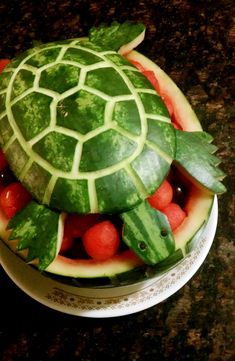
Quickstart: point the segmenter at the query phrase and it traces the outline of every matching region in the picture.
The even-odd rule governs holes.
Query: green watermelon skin
[[[168,173],[175,153],[174,143],[175,133],[170,121],[168,111],[159,95],[145,76],[114,50],[105,50],[83,38],[47,44],[32,49],[13,60],[3,71],[0,84],[0,142],[12,169],[22,183],[40,203],[66,212],[89,213],[107,213],[120,212],[136,205],[142,201],[160,185]]]
[[[122,238],[129,248],[131,249],[143,260],[145,264],[154,265],[169,257],[175,250],[175,242],[166,216],[150,206],[147,200],[133,209],[123,213],[121,215],[123,222]]]
[[[167,258],[155,266],[148,266],[141,264],[135,266],[131,264],[129,269],[119,273],[118,269],[113,269],[107,278],[97,283],[98,277],[94,284],[103,287],[105,283],[110,286],[110,284],[116,286],[125,284],[129,284],[153,277],[168,270],[183,259],[187,253],[191,249],[190,245],[194,243],[194,239],[197,240],[197,233],[206,223],[209,217],[211,208],[213,203],[214,196],[203,189],[193,186],[190,193],[185,209],[188,215],[181,226],[176,229],[173,234],[175,242],[175,251]],[[177,118],[183,129],[189,131],[202,131],[201,125],[196,115],[184,95],[168,75],[153,62],[141,54],[135,51],[131,51],[127,57],[131,60],[137,61],[147,69],[153,70],[164,93],[169,96],[173,103]],[[73,273],[73,284],[76,285],[76,280],[85,280],[83,286],[89,283],[90,278],[89,271],[89,267],[84,267],[83,270]],[[160,130],[159,123],[148,123],[153,127],[158,126],[158,136],[167,132],[166,126]],[[50,265],[48,271],[53,275],[57,259]],[[151,137],[151,131],[149,134],[150,141],[156,139]],[[173,150],[168,150],[170,157]],[[167,144],[165,144],[165,151],[167,154]],[[65,276],[68,275],[68,271],[66,271]],[[163,135],[161,138],[166,139]],[[66,281],[69,282],[69,277]],[[99,271],[102,269],[98,267]],[[80,265],[79,260],[77,261]]]
[[[59,197],[66,187],[71,199],[77,195],[85,194],[82,203],[74,204],[73,200],[67,205],[68,209],[86,213],[95,210],[102,212],[119,212],[139,203],[153,187],[154,182],[161,184],[160,179],[164,179],[168,173],[170,165],[175,153],[174,142],[174,131],[169,121],[169,116],[158,95],[152,88],[150,84],[146,85],[146,79],[137,75],[137,71],[124,59],[115,53],[102,54],[116,66],[121,67],[139,96],[142,106],[132,98],[132,92],[127,83],[120,96],[122,82],[113,68],[108,71],[117,80],[117,89],[110,84],[106,89],[100,81],[105,79],[105,71],[97,72],[96,63],[100,61],[100,47],[86,42],[85,46],[91,50],[89,56],[84,57],[83,49],[76,47],[84,47],[84,42],[74,43],[71,50],[71,41],[48,45],[47,50],[43,46],[39,48],[39,54],[28,53],[29,58],[25,64],[24,56],[16,60],[6,69],[5,84],[1,90],[0,107],[0,122],[1,142],[5,148],[9,159],[14,156],[10,148],[15,149],[19,148],[18,163],[15,158],[13,162],[21,165],[16,170],[23,180],[30,178],[30,182],[43,179],[41,190],[36,196],[40,200],[59,209],[65,201],[66,195],[61,202]],[[27,153],[15,135],[9,120],[9,115],[15,115],[26,110],[32,99],[31,90],[35,85],[38,109],[49,104],[52,118],[58,127],[55,133],[65,139],[64,148],[68,148],[70,138],[78,140],[74,148],[80,154],[76,162],[81,168],[82,177],[75,180],[65,176],[71,166],[71,152],[58,160],[58,164],[53,164],[53,176],[50,169],[37,162],[30,162]],[[111,261],[107,271],[103,273],[104,265],[75,261],[72,268],[69,267],[70,261],[59,256],[53,261],[46,271],[70,277],[80,278],[107,277],[113,279],[125,279],[129,282],[136,281],[135,275],[140,273],[148,278],[151,272],[146,272],[146,267],[134,260],[124,267],[126,259],[123,254],[119,255],[120,269]],[[83,145],[92,139],[95,154],[95,144],[106,144],[103,150],[108,151],[107,144],[113,144],[102,134],[110,130],[98,115],[105,111],[106,116],[112,114],[112,119],[108,124],[112,123],[112,134],[119,132],[115,142],[124,145],[127,138],[127,150],[133,148],[134,156],[129,156],[127,168],[123,167],[126,162],[117,151],[116,161],[121,164],[120,170],[116,164],[107,164],[107,172],[103,171],[104,163],[94,170],[89,168],[91,161],[89,152],[82,153]],[[185,245],[208,218],[213,197],[200,193],[190,199],[191,206],[190,211],[193,216],[178,230],[175,236],[177,250],[161,266],[166,270],[184,256]],[[29,141],[32,149],[36,154],[37,161],[50,147],[50,143],[58,145],[58,136],[47,136],[48,117],[41,117],[34,135],[35,144],[26,126],[22,124],[20,129],[24,129],[23,137]],[[71,104],[84,102],[95,103],[99,110],[95,125],[82,122],[77,129],[73,128],[76,106],[70,113]],[[171,83],[170,88],[176,96],[173,101],[181,99],[176,107],[179,116],[188,112],[188,117],[184,117],[183,128],[189,130],[201,130],[200,124],[188,105]],[[159,165],[160,173],[152,183],[153,172],[148,176],[140,178],[144,173],[143,159],[148,152],[154,154],[153,157],[146,156],[151,165],[151,158],[156,164],[156,157],[160,158]],[[83,72],[81,64],[87,66],[89,62],[90,72],[86,78],[85,88],[74,93],[70,91]],[[121,200],[115,209],[109,207],[113,200],[118,202],[119,196],[116,188],[120,180],[122,184],[128,185],[127,192],[130,197],[127,201]],[[48,56],[54,62],[61,58],[61,51],[69,65],[66,71],[63,65],[48,66]],[[68,80],[55,87],[49,79],[56,79],[60,72],[69,75]],[[80,106],[79,117],[85,119],[89,112],[94,116],[94,109]],[[141,151],[137,156],[134,146],[141,136],[145,133]],[[67,167],[58,179],[54,171],[63,164]],[[120,114],[125,115],[135,114],[127,125]],[[95,94],[91,93],[92,102],[89,100],[90,88],[95,86],[97,90]],[[136,115],[140,108],[140,114],[145,114],[145,121],[143,127],[142,116],[136,119]],[[22,63],[24,67],[17,78],[15,73]],[[38,92],[38,88],[50,87],[49,91]],[[11,83],[11,91],[7,84],[15,77],[15,84]],[[52,163],[54,159],[52,152],[47,162]],[[79,65],[78,71],[74,63],[75,55]],[[66,132],[58,131],[59,127],[66,127]],[[58,106],[56,111],[52,110],[55,102]],[[79,132],[79,137],[74,137],[74,131]],[[167,77],[160,72],[166,84]],[[86,178],[89,172],[93,172],[93,176]],[[69,52],[64,51],[65,47],[69,47]],[[22,109],[18,105],[22,99]],[[155,267],[150,267],[153,275]],[[143,86],[149,90],[143,92]],[[113,96],[116,101],[113,105]],[[108,188],[111,183],[113,188]]]

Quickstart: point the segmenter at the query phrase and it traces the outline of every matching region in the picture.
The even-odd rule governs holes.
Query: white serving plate
[[[16,255],[0,240],[0,262],[5,271],[17,286],[34,299],[44,305],[61,312],[78,316],[98,318],[103,318],[127,315],[147,309],[165,300],[175,293],[189,281],[203,263],[211,247],[216,231],[218,216],[218,206],[217,197],[215,196],[211,213],[207,223],[193,250],[181,261],[174,267],[168,271],[149,280],[126,286],[107,288],[83,288],[66,285],[46,277],[23,261],[20,257]]]

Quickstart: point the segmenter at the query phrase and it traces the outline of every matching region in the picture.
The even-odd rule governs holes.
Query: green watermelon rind
[[[185,256],[188,251],[192,249],[192,246],[197,238],[197,233],[208,220],[213,202],[214,196],[200,189],[193,188],[190,199],[186,207],[189,215],[184,221],[182,225],[178,227],[174,234],[176,249],[176,254]],[[136,51],[132,51],[127,55],[127,59],[137,61],[145,68],[154,72],[157,79],[163,92],[169,96],[172,102],[181,126],[187,131],[201,131],[202,129],[201,125],[195,113],[185,96],[171,78],[157,65],[143,55]],[[123,272],[117,273],[114,271],[108,277],[115,279],[113,273],[123,275],[128,273],[127,282],[131,282],[131,279],[136,273],[142,277],[146,277],[146,266],[135,266],[131,265],[129,270],[123,270]],[[178,261],[172,262],[170,266],[166,260],[166,264],[163,268],[165,272],[182,258],[179,257]],[[54,264],[52,263],[49,267],[48,272],[53,272]],[[85,270],[86,272],[76,277],[89,277]],[[189,124],[185,122],[185,119],[190,119]],[[103,277],[108,275],[103,273],[99,277]],[[174,252],[172,257],[174,260]]]
[[[82,268],[80,261],[73,260],[73,272],[69,269],[68,264],[71,260],[65,259],[59,255],[49,266],[46,273],[53,278],[53,274],[57,274],[65,280],[67,277],[76,279],[81,278],[90,281],[94,278],[99,282],[103,277],[108,279],[115,285],[119,282],[131,283],[142,277],[153,277],[150,271],[146,272],[148,266],[144,265],[139,259],[134,257],[131,261],[127,259],[122,260],[123,255],[116,257],[116,261],[122,261],[117,263],[118,267],[113,260],[98,265],[93,262],[93,267],[91,262],[88,268],[84,260]],[[206,193],[199,189],[191,197],[189,218],[187,217],[183,224],[179,227],[174,234],[176,245],[176,253],[171,256],[173,261],[168,264],[169,259],[164,261],[162,269],[156,272],[165,271],[174,266],[174,264],[180,261],[181,257],[184,257],[188,251],[192,249],[193,241],[194,237],[200,229],[207,221],[210,214],[210,210],[213,202],[213,196]],[[149,59],[139,53],[132,51],[127,57],[139,62],[147,69],[154,71],[162,89],[173,99],[173,105],[176,107],[178,119],[182,122],[182,126],[189,131],[199,131],[202,129],[200,123],[187,100],[176,85],[167,74]],[[14,241],[7,242],[8,234],[6,227],[7,221],[1,213],[0,216],[0,235],[8,244],[12,248],[14,248]],[[185,124],[185,119],[190,119],[189,123]],[[24,253],[19,254],[24,258]],[[152,272],[155,269],[151,268]]]
[[[139,52],[133,49],[126,57],[128,60],[137,62],[141,64],[145,69],[153,71],[160,85],[161,93],[167,95],[171,100],[174,110],[175,115],[177,120],[179,120],[180,124],[185,131],[202,131],[202,127],[200,122],[190,104],[185,96],[180,89],[176,84],[158,65],[148,58]],[[190,119],[190,122],[187,120]]]
[[[17,58],[4,69],[2,74],[12,74],[7,87],[1,90],[6,96],[5,106],[0,114],[0,131],[2,122],[10,123],[14,130],[13,135],[9,133],[1,137],[1,144],[12,169],[22,183],[40,203],[68,212],[86,213],[108,213],[120,212],[134,206],[143,200],[159,186],[167,174],[174,155],[164,151],[166,142],[170,146],[175,135],[174,131],[169,129],[170,119],[166,107],[149,81],[130,63],[120,55],[113,51],[103,51],[97,46],[78,38],[66,42],[45,44],[27,51],[16,64]],[[140,129],[136,128],[134,134],[118,120],[123,114],[123,109],[116,110],[116,105],[125,104],[126,110],[133,106],[133,100],[140,116]],[[162,138],[158,137],[158,145],[151,141],[151,134],[146,134],[148,121],[159,122],[168,129],[162,145]],[[79,112],[79,117],[87,117],[87,107],[92,113],[91,129],[86,123],[79,131],[68,125],[68,118],[72,118],[73,108]],[[138,166],[144,156],[151,161],[155,152],[156,164],[161,163],[161,171],[149,176],[146,182],[146,169]],[[83,52],[97,58],[91,65],[70,59],[72,50]],[[123,183],[122,193],[118,188],[114,193],[110,179],[111,174],[118,179],[117,184]],[[67,193],[67,203],[58,195]],[[111,207],[119,197],[115,210]],[[76,105],[80,100],[83,91],[83,103]],[[108,72],[112,78],[112,82],[107,81]],[[102,116],[103,126],[100,122],[98,115]],[[94,98],[98,99],[94,109]],[[94,117],[97,117],[94,130]],[[62,71],[67,73],[60,77]],[[26,76],[29,72],[33,77]],[[59,82],[58,89],[54,86]],[[131,124],[132,129],[137,124]],[[85,93],[91,97],[87,99]],[[117,110],[118,116],[114,117]]]

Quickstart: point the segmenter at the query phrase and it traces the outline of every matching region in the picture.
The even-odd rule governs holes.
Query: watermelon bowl
[[[129,285],[109,288],[95,287],[79,287],[67,285],[47,277],[25,263],[21,258],[16,255],[6,246],[4,242],[0,242],[0,262],[5,271],[15,284],[27,294],[35,300],[48,307],[58,311],[76,316],[96,318],[107,318],[127,315],[142,311],[158,304],[164,301],[183,287],[193,276],[198,270],[204,261],[212,245],[216,230],[218,215],[218,206],[217,197],[215,197],[209,218],[207,223],[193,245],[190,253],[169,270],[159,274],[147,280]]]
[[[221,182],[225,174],[218,167],[220,160],[214,153],[217,149],[212,143],[212,137],[202,130],[201,124],[186,98],[176,85],[159,66],[134,49],[144,38],[145,29],[143,24],[126,23],[92,28],[88,38],[80,38],[40,45],[27,51],[9,62],[4,61],[4,68],[0,76],[0,209],[0,261],[6,272],[19,287],[36,300],[52,308],[63,312],[86,317],[111,317],[133,313],[150,307],[166,299],[184,285],[200,267],[210,249],[215,233],[218,214],[217,195],[224,192],[225,188]]]

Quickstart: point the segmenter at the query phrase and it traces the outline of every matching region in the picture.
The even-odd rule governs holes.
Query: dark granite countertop
[[[10,58],[31,46],[34,41],[48,41],[86,35],[90,26],[114,20],[123,21],[127,19],[144,22],[147,27],[146,39],[139,49],[156,62],[171,76],[188,97],[205,129],[213,135],[219,148],[218,154],[223,158],[222,167],[228,176],[224,182],[229,192],[219,198],[219,221],[216,236],[210,252],[202,266],[189,282],[175,294],[165,301],[144,311],[123,317],[104,319],[90,319],[66,315],[50,309],[38,303],[19,290],[0,268],[0,359],[4,361],[17,360],[78,360],[85,361],[102,359],[126,361],[149,360],[168,360],[231,361],[235,359],[234,346],[234,258],[234,150],[234,95],[233,50],[235,43],[235,29],[232,19],[234,4],[232,0],[203,1],[199,0],[148,0],[108,1],[66,0],[32,1],[3,0],[0,4],[0,58]]]

